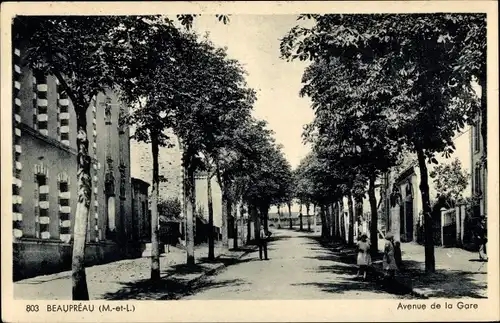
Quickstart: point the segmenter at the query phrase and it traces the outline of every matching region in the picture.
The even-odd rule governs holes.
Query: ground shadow
[[[487,283],[478,281],[474,277],[488,274],[479,266],[477,271],[440,269],[437,269],[435,273],[426,273],[422,267],[422,263],[409,260],[403,260],[403,268],[400,275],[412,289],[425,290],[425,294],[429,297],[442,298],[486,298],[483,294],[487,287]]]
[[[236,279],[213,282],[214,281],[204,281],[197,284],[190,284],[189,282],[179,279],[165,278],[153,283],[149,279],[138,281],[131,283],[124,283],[122,288],[118,291],[113,293],[108,293],[103,296],[103,299],[108,300],[177,300],[187,296],[195,294],[204,290],[223,287],[233,285],[239,285],[245,282]]]
[[[433,274],[426,273],[421,262],[404,259],[404,252],[402,265],[395,281],[388,282],[383,280],[380,274],[382,267],[382,253],[378,253],[375,257],[372,257],[374,267],[378,268],[377,274],[373,273],[376,284],[385,291],[398,295],[414,293],[413,290],[424,291],[426,297],[447,298],[462,298],[466,297],[475,298],[486,298],[482,295],[487,287],[485,283],[475,280],[474,276],[487,274],[485,270],[481,270],[481,264],[476,271],[439,269]],[[347,247],[326,241],[320,237],[310,237],[314,242],[310,243],[326,248],[313,248],[324,252],[316,257],[312,256],[307,258],[328,261],[334,261],[353,266],[351,268],[338,266],[321,266],[316,270],[323,271],[333,272],[337,274],[355,274],[356,270],[356,250],[352,247]],[[329,287],[330,290],[337,291],[340,287]]]
[[[316,255],[306,256],[307,259],[311,259],[324,261],[324,264],[308,271],[310,272],[321,273],[331,273],[336,275],[340,280],[331,283],[325,282],[303,283],[298,285],[313,285],[319,288],[323,291],[334,293],[342,293],[348,290],[367,291],[384,294],[392,294],[397,295],[403,298],[414,298],[415,296],[410,289],[403,286],[382,280],[380,275],[375,271],[370,271],[367,281],[362,281],[355,278],[357,272],[356,259],[356,250],[352,247],[346,246],[339,242],[331,242],[319,237],[308,237],[311,239],[309,244],[312,245],[311,250],[316,251]],[[373,260],[376,262],[380,260],[383,255],[376,255]]]
[[[483,263],[484,262],[488,262],[488,260],[486,259],[469,259],[469,262],[479,262]]]
[[[213,282],[202,278],[194,281],[182,278],[182,275],[187,275],[197,273],[207,272],[207,276],[215,275],[219,270],[208,270],[203,265],[209,263],[219,263],[224,264],[221,270],[231,266],[242,264],[254,260],[250,259],[242,259],[226,257],[221,257],[213,261],[206,259],[200,259],[200,262],[195,265],[191,265],[181,264],[173,266],[164,272],[167,273],[158,281],[152,281],[149,279],[138,280],[133,282],[121,283],[121,287],[118,291],[104,294],[102,299],[109,300],[177,300],[184,297],[198,293],[206,289],[218,288],[232,285],[236,286],[245,283],[241,280],[230,280]]]

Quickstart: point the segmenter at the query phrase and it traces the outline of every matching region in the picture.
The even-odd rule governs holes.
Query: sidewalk
[[[457,248],[449,248],[435,247],[435,252],[436,272],[429,275],[425,273],[425,252],[424,247],[415,243],[402,243],[401,245],[403,262],[401,270],[397,273],[396,280],[397,288],[405,288],[412,291],[412,293],[424,298],[487,298],[487,262],[479,262],[477,253]],[[355,248],[340,246],[335,249],[344,256],[348,263],[356,263],[356,255]],[[373,267],[379,276],[383,275],[382,264],[382,253],[373,258]],[[379,240],[379,250],[382,251],[384,246],[384,240]]]
[[[471,252],[458,248],[449,248],[435,247],[435,251],[436,273],[429,275],[425,275],[425,253],[424,246],[413,243],[403,243],[401,246],[402,250],[403,266],[400,276],[410,277],[411,287],[416,293],[430,297],[455,298],[469,297],[472,298],[487,298],[487,282],[488,262],[479,262],[479,257],[477,252]]]
[[[111,263],[86,268],[87,281],[90,299],[95,300],[103,299],[116,300],[146,300],[175,299],[184,295],[194,288],[200,279],[239,261],[241,257],[255,249],[251,246],[245,246],[236,251],[230,250],[221,256],[221,247],[217,245],[215,251],[216,257],[215,261],[208,261],[208,248],[205,244],[195,247],[196,266],[185,266],[186,258],[186,252],[180,248],[170,247],[170,252],[160,255],[160,269],[161,281],[152,285],[149,279],[150,275],[151,259],[147,257],[123,260]],[[14,299],[59,300],[71,300],[72,283],[71,278],[71,270],[60,273],[36,277],[19,281],[14,283]]]

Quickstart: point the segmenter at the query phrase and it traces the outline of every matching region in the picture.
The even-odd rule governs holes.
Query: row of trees
[[[86,113],[91,101],[98,93],[110,90],[117,92],[121,100],[132,108],[121,115],[121,123],[134,126],[134,139],[152,144],[153,169],[151,204],[152,255],[151,280],[160,279],[158,240],[159,229],[158,190],[160,180],[158,158],[160,147],[168,147],[178,140],[182,150],[182,166],[184,170],[184,200],[182,212],[185,216],[186,226],[187,264],[194,264],[194,225],[196,209],[194,183],[195,172],[202,170],[207,171],[210,179],[215,175],[222,189],[223,201],[223,245],[227,247],[227,218],[237,203],[245,203],[258,222],[257,210],[266,221],[268,208],[282,196],[291,176],[291,170],[266,123],[250,116],[256,98],[255,93],[245,82],[245,72],[240,63],[227,57],[226,50],[215,46],[206,38],[201,38],[189,30],[196,16],[180,15],[178,19],[185,28],[179,30],[171,20],[161,16],[101,16],[15,17],[13,21],[13,46],[22,49],[23,62],[29,67],[56,76],[63,90],[70,99],[76,115],[78,199],[73,235],[72,276],[73,284],[72,294],[74,300],[85,300],[89,298],[86,280],[84,261],[92,181],[90,176],[91,160],[89,156]],[[210,258],[214,257],[214,242],[210,236]],[[213,210],[209,202],[209,219],[213,226]],[[218,20],[228,23],[228,17],[219,15]],[[209,201],[212,192],[209,186]],[[173,132],[176,139],[168,134]]]
[[[311,61],[303,75],[301,95],[311,97],[316,119],[305,129],[304,138],[313,144],[313,153],[304,160],[299,168],[310,180],[303,194],[322,207],[322,214],[329,214],[343,197],[348,197],[351,228],[353,223],[353,199],[358,202],[367,191],[371,210],[371,243],[374,253],[377,248],[377,203],[375,193],[377,178],[397,164],[402,154],[409,152],[416,154],[421,177],[420,190],[422,195],[425,231],[426,271],[433,272],[435,268],[427,163],[437,164],[436,154],[441,153],[448,157],[454,151],[453,136],[468,123],[473,123],[479,113],[482,117],[482,135],[486,146],[486,24],[484,14],[379,14],[375,15],[301,15],[299,19],[311,19],[314,23],[310,29],[297,24],[281,41],[281,54],[284,59]],[[472,88],[475,80],[481,87],[480,100]],[[323,215],[327,225],[332,217]]]

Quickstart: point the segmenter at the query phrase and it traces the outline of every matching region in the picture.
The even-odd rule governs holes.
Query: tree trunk
[[[159,173],[159,166],[158,162],[159,146],[158,137],[151,132],[151,142],[153,162],[153,177],[152,181],[151,204],[151,243],[152,247],[151,252],[151,280],[160,280],[159,248],[159,220],[158,207]]]
[[[353,223],[353,231],[355,232],[355,236],[359,236],[360,231],[359,227],[364,225],[363,224],[363,219],[364,221],[363,214],[363,198],[361,197],[355,197],[354,200],[355,204],[354,209],[355,209]]]
[[[208,220],[209,224],[208,243],[208,258],[209,260],[213,260],[215,259],[214,244],[214,223],[213,204],[212,191],[211,182],[212,176],[209,169],[207,176],[207,189],[208,211]]]
[[[291,203],[287,203],[289,216],[290,222],[290,229],[294,228],[293,227],[292,215],[291,210]]]
[[[332,221],[331,213],[331,209],[329,204],[328,203],[325,207],[325,216],[327,224],[328,234],[328,238],[331,239],[332,237],[333,226]]]
[[[257,241],[259,237],[260,225],[260,218],[258,212],[257,206],[254,204],[252,204],[252,217],[254,224],[254,240]]]
[[[339,212],[339,206],[340,208],[338,201],[335,201],[334,204],[333,214],[334,232],[334,239],[337,240],[340,238]]]
[[[309,211],[310,211],[310,204],[308,203],[307,202],[306,207],[307,219],[308,231],[311,231],[311,223]]]
[[[253,219],[253,205],[249,203],[247,205],[247,233],[246,242],[248,245],[251,241],[251,236],[252,238],[251,231],[251,223]]]
[[[343,197],[342,197],[339,203],[339,219],[338,217],[339,225],[339,232],[341,239],[341,241],[345,243],[346,242],[346,238],[344,220],[344,208]]]
[[[303,210],[303,206],[304,205],[300,204],[299,209],[299,217],[300,215],[299,224],[299,230],[302,231],[303,231],[303,216],[302,212]]]
[[[327,239],[329,238],[329,233],[327,220],[326,213],[326,209],[324,205],[321,205],[320,208],[320,214],[322,225],[322,229],[321,234],[322,238]]]
[[[90,171],[91,159],[88,153],[88,144],[86,114],[86,108],[81,111],[77,111],[77,126],[78,130],[77,139],[77,147],[78,151],[77,160],[78,198],[74,227],[72,262],[72,300],[89,300],[89,294],[86,280],[85,263],[84,263],[88,221],[89,216],[92,185]]]
[[[190,165],[190,159],[185,158],[185,168],[186,176],[184,177],[185,181],[186,205],[186,238],[187,260],[188,265],[195,265],[194,248],[194,200],[193,202],[194,194],[194,171]]]
[[[371,250],[370,250],[373,256],[377,254],[378,252],[378,216],[377,203],[375,193],[375,185],[376,175],[371,175],[369,181],[369,185],[368,192],[369,200],[371,211],[370,236]]]
[[[235,249],[235,251],[238,247],[238,229],[237,214],[236,210],[232,201],[229,201],[228,208],[228,213],[233,215],[233,231],[234,229],[233,238],[233,249]]]
[[[330,220],[332,228],[331,231],[331,236],[332,240],[335,239],[336,235],[335,233],[336,233],[337,228],[335,220],[336,208],[336,203],[331,203],[330,206]]]
[[[279,203],[277,206],[278,225],[278,229],[282,228],[281,227],[281,209]]]
[[[315,212],[316,210],[316,206],[317,205],[313,204],[313,222],[314,232],[316,232],[317,226],[317,216]]]
[[[424,219],[425,241],[425,266],[426,272],[431,273],[435,272],[435,259],[434,252],[433,229],[433,222],[431,210],[429,193],[428,176],[426,162],[423,149],[417,148],[417,154],[421,178],[420,188],[421,192],[423,208]]]
[[[268,229],[268,217],[269,205],[265,204],[266,205],[261,205],[260,209],[261,215],[261,217],[263,221],[264,228],[267,233]],[[259,230],[258,232],[260,232],[260,227]]]
[[[222,190],[222,221],[221,228],[222,242],[222,246],[223,250],[228,250],[229,246],[228,229],[228,196],[227,189],[224,184],[221,186]]]
[[[348,219],[348,244],[350,245],[354,244],[354,229],[353,231],[354,223],[354,216],[353,203],[352,196],[349,192],[348,199],[348,209],[349,207],[348,214],[349,218]]]
[[[245,205],[243,200],[240,200],[239,207],[239,227],[241,230],[241,239],[242,245],[246,244],[247,239],[246,236],[245,218],[244,216],[245,212]]]

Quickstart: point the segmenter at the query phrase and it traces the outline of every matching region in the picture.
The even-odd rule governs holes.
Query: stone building
[[[475,216],[485,216],[487,213],[487,169],[483,161],[484,153],[483,142],[483,138],[481,134],[480,126],[482,121],[482,117],[479,113],[474,123],[471,128],[469,141],[470,143],[470,151],[471,173],[472,195],[477,197],[479,200],[479,204],[475,210]]]
[[[182,183],[183,179],[182,158],[182,152],[177,139],[174,134],[170,131],[171,141],[171,147],[160,147],[159,152],[159,174],[162,179],[159,185],[159,201],[170,199],[178,199],[183,204],[183,187]],[[152,158],[151,145],[149,144],[132,140],[131,145],[131,166],[132,176],[141,180],[151,182],[152,180]],[[203,216],[203,221],[208,221],[208,199],[206,174],[198,173],[195,177],[196,208]],[[212,186],[212,191],[214,215],[214,224],[216,232],[220,232],[222,208],[222,197],[219,185],[214,177],[211,182]],[[181,222],[180,232],[185,232]],[[151,193],[151,187],[149,187],[149,193]]]
[[[160,147],[159,152],[159,176],[165,180],[160,181],[159,190],[159,196],[160,200],[173,199],[177,199],[181,200],[182,194],[182,184],[181,151],[177,139],[172,135],[171,147]],[[152,184],[152,157],[151,144],[131,140],[131,169],[133,177],[147,182]],[[149,193],[152,187],[150,185]]]
[[[77,202],[77,183],[76,116],[73,105],[55,77],[22,67],[20,49],[15,49],[13,55],[13,206],[14,272],[18,278],[59,271],[70,268],[72,248],[72,235]],[[87,130],[91,163],[92,192],[90,204],[86,256],[87,263],[101,263],[124,257],[135,249],[132,223],[132,188],[130,178],[130,157],[129,128],[118,124],[119,115],[127,109],[111,90],[95,96],[87,110]]]
[[[151,241],[151,218],[150,213],[148,207],[148,190],[150,185],[146,182],[136,178],[132,178],[132,213],[133,241],[138,241],[147,242]]]

